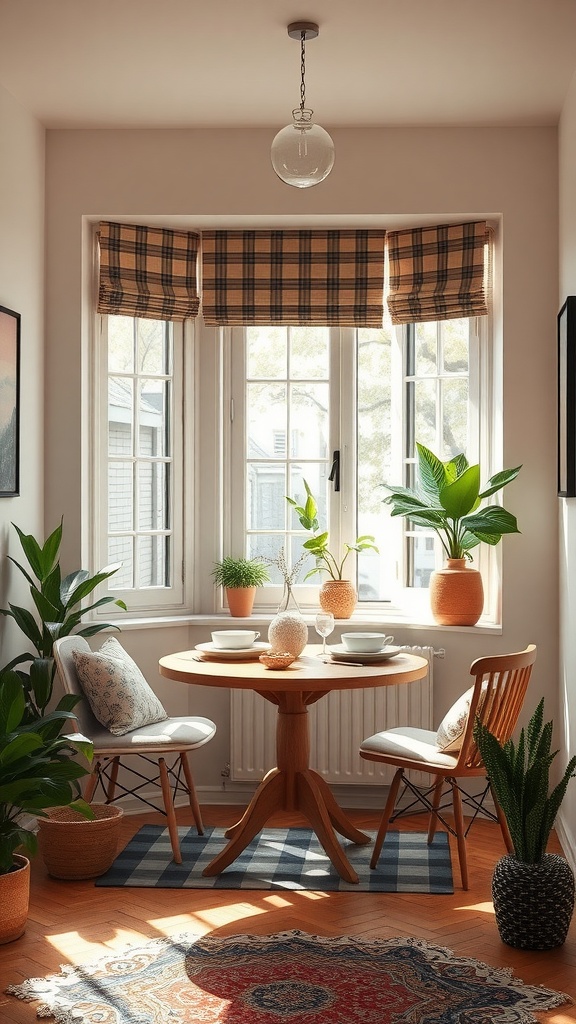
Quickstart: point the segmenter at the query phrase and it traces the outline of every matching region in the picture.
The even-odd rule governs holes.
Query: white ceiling
[[[69,0],[0,0],[0,85],[49,128],[113,127],[282,126],[290,121],[290,110],[299,104],[300,63],[299,44],[288,37],[286,26],[294,20],[312,20],[320,24],[320,36],[307,44],[307,104],[324,127],[361,126],[543,125],[556,123],[576,64],[576,0],[309,0],[303,5],[295,0]]]

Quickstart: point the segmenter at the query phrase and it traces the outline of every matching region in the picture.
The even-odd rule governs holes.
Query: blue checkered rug
[[[149,825],[142,828],[119,855],[110,870],[94,882],[100,886],[224,889],[402,892],[443,894],[453,892],[453,885],[448,835],[443,832],[436,833],[432,844],[428,846],[426,833],[388,832],[377,868],[372,871],[369,866],[373,843],[360,846],[339,837],[347,855],[359,876],[359,885],[344,882],[336,872],[314,833],[309,828],[264,829],[232,864],[217,876],[204,878],[202,870],[227,843],[223,829],[210,828],[200,837],[193,828],[178,828],[183,861],[181,865],[173,863],[168,831],[160,826]]]

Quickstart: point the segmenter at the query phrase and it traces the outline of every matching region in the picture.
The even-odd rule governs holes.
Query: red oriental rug
[[[526,986],[507,970],[493,968],[472,959],[457,957],[450,950],[413,938],[366,941],[352,937],[317,937],[297,930],[265,936],[236,935],[227,937],[182,935],[111,953],[91,966],[63,967],[60,974],[7,988],[7,992],[20,998],[39,1001],[38,1016],[66,1024],[286,1024],[431,1024],[525,1024],[535,1020],[534,1014],[572,1001],[568,995],[540,987]]]

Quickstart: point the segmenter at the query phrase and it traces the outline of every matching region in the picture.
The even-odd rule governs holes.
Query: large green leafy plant
[[[22,822],[23,814],[44,817],[47,809],[56,806],[71,806],[89,818],[94,816],[90,808],[80,797],[79,779],[89,772],[73,758],[79,752],[90,761],[92,757],[92,743],[80,734],[60,735],[62,727],[75,717],[69,710],[61,709],[49,713],[33,722],[28,721],[25,695],[19,674],[11,670],[3,670],[0,674],[0,875],[8,873],[13,867],[15,853],[21,848],[31,855],[36,852],[37,844],[35,833]]]
[[[74,633],[87,637],[109,628],[110,624],[102,622],[88,624],[79,628],[82,616],[88,612],[110,603],[126,610],[124,602],[107,595],[84,607],[83,602],[105,580],[111,577],[119,568],[119,564],[108,566],[91,576],[87,570],[77,570],[62,578],[59,559],[62,536],[62,521],[42,545],[31,535],[25,534],[13,523],[28,563],[27,569],[14,558],[8,556],[28,581],[30,593],[36,615],[26,608],[11,603],[7,609],[0,609],[1,614],[14,620],[35,651],[25,650],[4,667],[7,671],[30,662],[28,673],[18,669],[17,673],[26,696],[26,714],[32,719],[42,716],[51,699],[55,672],[53,644],[56,639]],[[70,711],[78,701],[71,695],[64,695],[57,710]]]
[[[531,718],[526,732],[522,729],[516,746],[511,738],[502,746],[484,724],[477,720],[474,735],[496,798],[506,818],[516,857],[524,863],[535,864],[541,861],[545,853],[550,833],[569,781],[575,775],[576,756],[571,758],[560,781],[550,793],[549,779],[550,767],[558,751],[551,752],[553,722],[543,724],[544,704],[543,698]]]
[[[374,536],[368,535],[359,536],[353,544],[344,543],[345,554],[341,558],[331,552],[328,547],[329,539],[328,531],[321,531],[317,514],[318,510],[317,503],[306,480],[303,480],[306,493],[306,500],[304,505],[300,506],[295,499],[286,496],[286,500],[293,506],[304,529],[312,533],[312,537],[303,544],[304,549],[316,558],[317,562],[316,566],[307,573],[305,580],[316,574],[327,572],[329,577],[335,580],[342,580],[344,566],[351,552],[354,551],[358,553],[369,549],[379,552],[374,543]]]
[[[426,447],[417,442],[418,464],[418,484],[415,489],[384,484],[391,493],[383,502],[392,506],[391,515],[409,518],[417,525],[434,530],[440,538],[446,556],[451,559],[472,558],[469,551],[482,542],[492,545],[498,544],[504,534],[519,533],[516,517],[497,504],[480,508],[481,502],[514,480],[522,467],[502,471],[492,476],[481,489],[479,464],[470,465],[462,453],[444,463]]]

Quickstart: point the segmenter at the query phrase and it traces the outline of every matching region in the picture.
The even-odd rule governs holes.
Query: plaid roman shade
[[[101,222],[99,226],[99,243],[100,259],[98,312],[103,313],[155,319],[180,320],[196,316],[200,307],[197,283],[197,257],[199,245],[199,235],[189,232],[135,225]]]
[[[207,325],[328,325],[381,327],[383,318],[384,256],[385,232],[380,230],[239,230],[235,231],[205,231],[202,236],[202,298],[204,319]]]
[[[471,222],[457,225],[444,225],[389,232],[387,238],[390,275],[390,288],[387,300],[393,324],[398,324],[459,318],[486,314],[489,310],[487,302],[490,230],[486,222]]]

